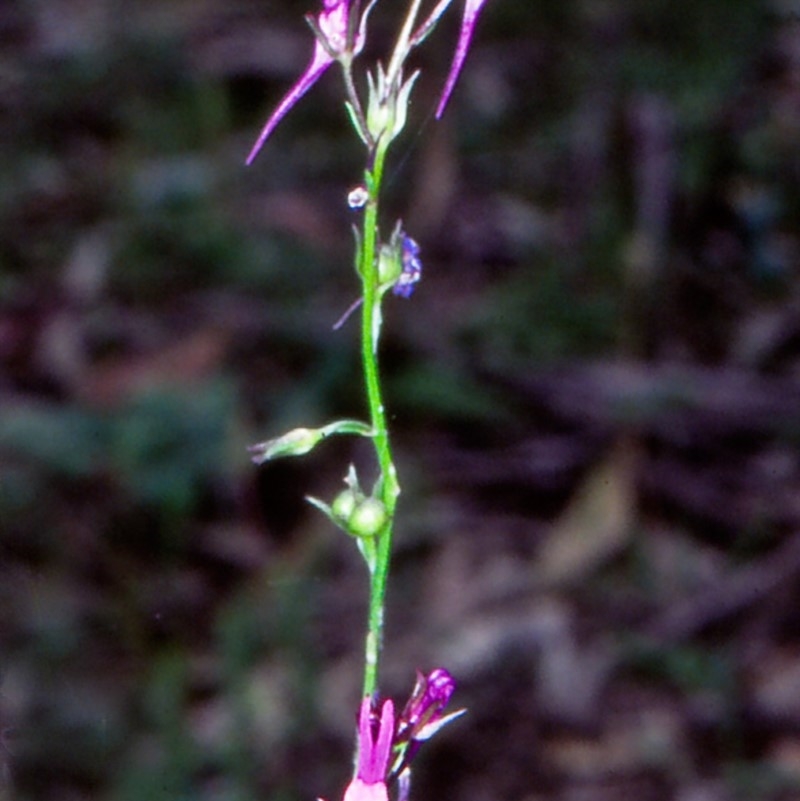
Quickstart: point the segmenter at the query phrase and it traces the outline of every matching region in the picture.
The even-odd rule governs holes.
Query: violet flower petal
[[[247,166],[251,165],[267,139],[282,119],[313,85],[334,61],[325,49],[321,42],[317,41],[312,61],[298,80],[275,109],[265,125],[245,162]]]
[[[439,712],[447,704],[455,689],[455,682],[451,674],[445,668],[436,668],[429,673],[427,677],[427,684],[425,698],[428,703],[437,705]]]
[[[266,123],[246,160],[246,166],[251,164],[267,139],[282,119],[313,85],[347,47],[347,40],[351,0],[323,0],[324,8],[316,18],[317,34],[325,40],[316,39],[313,57],[305,71],[279,104]],[[360,30],[356,37],[353,52],[358,53],[363,46],[364,33]],[[309,16],[309,20],[313,22],[313,18]]]
[[[436,118],[440,120],[462,68],[468,52],[478,16],[486,0],[466,0],[460,33],[453,61],[436,112]]]

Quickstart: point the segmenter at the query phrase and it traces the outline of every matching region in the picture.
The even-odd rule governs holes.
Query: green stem
[[[374,434],[373,441],[380,471],[379,495],[387,510],[387,523],[376,538],[375,557],[370,569],[370,592],[363,692],[364,696],[373,696],[377,687],[378,664],[382,643],[384,616],[384,605],[390,558],[393,521],[399,488],[393,463],[378,368],[378,344],[381,295],[379,288],[377,261],[378,241],[378,209],[384,162],[388,146],[379,142],[374,152],[368,181],[370,196],[366,205],[361,243],[360,268],[363,281],[362,359],[370,417]]]

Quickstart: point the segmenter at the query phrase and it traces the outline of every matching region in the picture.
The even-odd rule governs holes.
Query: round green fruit
[[[348,489],[341,492],[333,501],[331,507],[331,512],[334,517],[343,523],[347,522],[353,513],[361,498],[362,497],[351,489]]]
[[[358,537],[375,537],[385,525],[387,521],[387,514],[385,505],[379,500],[375,498],[366,498],[355,507],[347,521],[347,527],[350,533]]]

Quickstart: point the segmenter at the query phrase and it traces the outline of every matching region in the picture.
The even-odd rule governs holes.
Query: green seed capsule
[[[375,498],[367,498],[355,507],[347,521],[347,527],[351,534],[358,537],[372,537],[377,535],[387,522],[387,515],[385,505],[379,500]]]
[[[347,522],[354,511],[362,496],[351,489],[348,489],[341,492],[333,501],[331,507],[331,512],[334,518],[335,518],[343,523]]]
[[[386,245],[381,247],[378,260],[378,278],[379,282],[383,287],[387,284],[394,284],[400,276],[402,269],[401,259],[396,249]]]

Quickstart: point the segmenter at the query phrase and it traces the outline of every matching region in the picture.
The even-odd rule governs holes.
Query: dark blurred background
[[[800,10],[797,0],[492,0],[485,8],[465,71],[443,122],[431,119],[457,36],[460,3],[416,56],[424,73],[388,171],[385,232],[398,216],[421,245],[426,274],[411,300],[387,299],[383,365],[403,493],[399,512],[382,689],[402,702],[416,669],[447,665],[460,681],[454,703],[470,710],[419,757],[413,801],[791,801],[800,797]],[[349,774],[365,611],[365,574],[353,544],[303,501],[306,494],[332,498],[352,460],[370,477],[369,451],[347,440],[327,442],[310,456],[256,469],[245,446],[295,427],[363,414],[355,319],[336,333],[330,327],[357,294],[346,193],[360,178],[363,156],[347,126],[336,71],[332,69],[282,124],[252,168],[242,162],[270,109],[307,63],[313,42],[301,15],[318,9],[311,0],[2,0],[0,24],[0,798],[27,801],[224,801],[338,799]],[[365,61],[387,52],[401,2],[383,0],[373,13]]]

